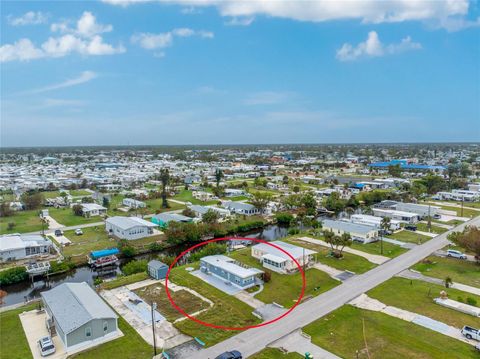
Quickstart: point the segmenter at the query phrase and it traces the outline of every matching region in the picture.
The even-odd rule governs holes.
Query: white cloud
[[[142,48],[150,50],[168,47],[172,45],[175,37],[188,37],[197,36],[203,38],[214,38],[214,33],[209,31],[201,30],[195,30],[188,28],[176,28],[171,31],[163,33],[153,34],[155,33],[141,33],[133,35],[131,38],[132,43],[139,44]]]
[[[396,54],[412,50],[417,50],[422,48],[421,44],[416,42],[412,42],[411,38],[408,36],[402,39],[400,43],[384,45],[380,40],[377,33],[374,30],[368,33],[367,41],[361,42],[356,46],[346,43],[338,50],[337,49],[336,58],[341,61],[352,61],[366,57],[380,57],[382,56]]]
[[[287,100],[292,94],[288,92],[263,91],[264,92],[257,92],[249,95],[243,102],[247,105],[269,105],[278,104],[283,102]]]
[[[5,62],[17,60],[26,61],[41,58],[51,58],[62,57],[72,53],[76,53],[87,56],[90,55],[96,56],[118,54],[126,51],[122,45],[114,46],[105,42],[100,34],[105,32],[109,32],[113,29],[112,25],[102,25],[97,23],[95,17],[89,12],[84,12],[78,20],[74,29],[70,27],[68,21],[60,23],[55,23],[51,25],[51,31],[63,33],[63,35],[56,37],[51,37],[38,47],[33,44],[29,39],[22,39],[12,44],[7,44],[0,47],[0,62]]]
[[[251,17],[233,17],[224,23],[225,25],[230,26],[248,26],[252,24],[255,18],[253,16]]]
[[[83,71],[80,75],[74,78],[63,81],[63,82],[47,86],[42,88],[36,89],[26,92],[26,93],[30,94],[34,94],[47,92],[59,89],[64,88],[70,87],[86,83],[98,77],[96,73],[92,71]]]
[[[326,0],[295,1],[287,0],[268,1],[262,0],[131,0],[103,0],[104,2],[125,7],[133,4],[151,2],[180,5],[186,7],[195,8],[210,6],[216,7],[222,16],[235,17],[250,17],[261,15],[284,18],[302,21],[320,22],[334,20],[358,19],[366,23],[381,23],[410,21],[441,20],[454,16],[465,16],[469,9],[469,0],[426,1],[422,0],[391,0],[387,1],[369,0],[344,1]]]
[[[30,11],[26,13],[19,17],[14,17],[11,15],[7,16],[7,20],[10,25],[14,26],[37,25],[47,23],[48,19],[47,15],[41,12],[36,12]]]

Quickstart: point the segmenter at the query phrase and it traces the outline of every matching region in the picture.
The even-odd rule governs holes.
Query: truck
[[[480,341],[480,330],[472,327],[466,326],[465,325],[462,329],[461,333],[468,339],[473,339],[479,341]]]

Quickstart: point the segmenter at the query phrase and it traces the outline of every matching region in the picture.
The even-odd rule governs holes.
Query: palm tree
[[[216,184],[216,185],[218,189],[221,180],[224,176],[224,175],[221,169],[217,168],[215,172]]]
[[[166,188],[168,186],[170,178],[169,171],[167,168],[163,168],[160,172],[160,179],[162,183],[162,195],[161,193],[162,201],[162,208],[168,208],[169,206],[167,201],[167,197]]]
[[[381,253],[383,256],[383,239],[384,233],[386,233],[390,228],[391,221],[389,217],[386,217],[382,218],[380,226],[382,231],[380,238],[381,244]]]

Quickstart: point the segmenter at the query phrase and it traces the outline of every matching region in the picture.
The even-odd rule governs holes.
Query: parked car
[[[82,229],[76,229],[75,232],[76,235],[83,235],[83,233]]]
[[[417,230],[417,226],[413,225],[407,225],[406,224],[405,229],[411,231],[415,231]]]
[[[55,346],[50,336],[46,336],[38,340],[38,344],[41,356],[47,356],[52,354],[56,352]]]
[[[215,359],[241,359],[243,358],[240,352],[235,350],[231,351],[225,352],[216,357]]]
[[[464,260],[467,259],[466,255],[463,253],[457,250],[456,250],[451,249],[447,250],[447,256],[449,257],[456,258]]]
[[[441,217],[441,215],[440,214],[437,214],[433,215],[433,218],[436,219],[440,219]]]
[[[59,229],[57,229],[57,231],[56,229],[54,233],[56,237],[61,236],[63,235],[63,231]]]
[[[480,341],[480,330],[472,327],[466,326],[465,325],[462,329],[461,333],[467,338],[470,339],[476,339],[474,340]]]

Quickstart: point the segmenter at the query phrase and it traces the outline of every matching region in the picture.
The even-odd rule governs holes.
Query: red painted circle
[[[283,318],[292,312],[301,301],[304,295],[306,284],[305,274],[301,266],[295,258],[288,252],[277,245],[270,242],[254,238],[226,237],[204,241],[189,248],[176,257],[170,266],[167,273],[165,283],[166,292],[170,302],[174,308],[188,318],[202,325],[209,327],[226,330],[238,330],[238,331],[265,326],[273,323]],[[209,243],[221,241],[226,241],[228,240],[241,240],[243,241],[248,240],[253,242],[264,243],[273,247],[281,251],[289,256],[297,266],[302,277],[302,288],[298,299],[294,306],[293,306],[286,312],[280,316],[269,321],[255,325],[240,327],[228,327],[205,322],[202,321],[188,314],[173,301],[168,286],[168,279],[171,271],[179,259],[192,250]]]

